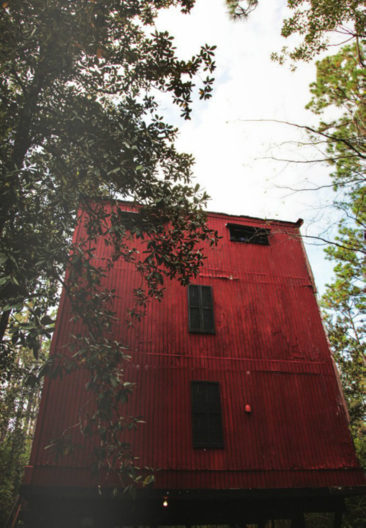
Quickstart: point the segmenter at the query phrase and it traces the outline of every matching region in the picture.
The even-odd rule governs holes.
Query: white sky
[[[208,210],[295,221],[300,217],[306,220],[302,229],[303,235],[320,235],[328,237],[327,231],[334,226],[334,216],[326,206],[334,199],[332,191],[311,192],[303,191],[294,193],[281,187],[305,188],[329,184],[327,164],[298,164],[275,161],[270,157],[301,160],[322,157],[314,150],[299,148],[297,142],[306,140],[306,133],[293,127],[271,122],[255,122],[250,120],[281,120],[304,124],[316,124],[316,116],[304,108],[310,97],[308,86],[315,78],[315,64],[300,64],[294,73],[288,66],[281,66],[269,60],[271,52],[280,50],[288,42],[280,36],[281,23],[286,13],[284,0],[262,0],[247,21],[232,22],[227,15],[224,0],[198,0],[190,16],[182,15],[174,9],[162,12],[157,23],[157,29],[165,29],[175,36],[178,56],[187,59],[204,43],[217,45],[215,81],[213,97],[206,102],[194,100],[191,122],[179,118],[179,111],[173,111],[166,98],[161,100],[165,115],[180,129],[178,149],[194,154],[196,161],[194,172],[196,179],[211,197]],[[330,278],[332,265],[324,259],[323,250],[311,243],[306,246],[320,294],[324,289],[324,285]]]

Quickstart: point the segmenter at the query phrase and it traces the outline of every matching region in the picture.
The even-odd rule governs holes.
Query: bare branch
[[[275,185],[276,188],[286,190],[293,191],[294,193],[306,191],[317,191],[326,188],[333,188],[333,184],[328,184],[330,185],[322,185],[313,187],[305,188],[293,188],[289,186]]]
[[[286,162],[286,163],[305,164],[315,163],[330,162],[334,162],[341,159],[351,159],[359,157],[355,155],[350,155],[348,156],[343,156],[326,158],[309,160],[293,160],[285,158],[278,158],[271,156],[256,158],[262,160],[271,159],[275,161]]]
[[[313,127],[306,125],[302,125],[283,120],[271,119],[242,119],[238,121],[251,122],[270,122],[288,125],[301,129],[305,130],[312,133],[317,134],[330,140],[336,143],[342,143],[355,152],[357,156],[363,159],[366,159],[366,154],[364,154],[358,149],[348,140],[344,138],[340,138],[326,133],[313,128]],[[325,159],[321,161],[326,161]]]
[[[362,246],[354,245],[350,245],[340,244],[340,243],[333,240],[329,240],[319,236],[307,235],[302,235],[302,238],[317,240],[321,242],[322,242],[322,246],[324,244],[335,246],[339,248],[344,249],[348,251],[352,251],[361,252],[361,253],[366,255],[366,250],[365,248],[364,250]]]
[[[332,188],[334,187],[334,183],[330,183],[332,184],[326,184],[312,187],[294,188],[289,186],[275,185],[276,188],[293,191],[295,192],[310,191],[317,191],[326,188]],[[353,178],[342,182],[342,186],[346,186],[350,184],[362,182],[363,180],[364,179]]]

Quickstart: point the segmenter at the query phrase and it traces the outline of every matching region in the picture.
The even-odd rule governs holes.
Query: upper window
[[[191,381],[191,388],[192,416],[192,435],[194,448],[224,448],[220,395],[220,387],[218,382],[196,381]]]
[[[189,331],[195,333],[215,333],[212,288],[209,286],[193,285],[189,285],[188,288],[189,323]]]
[[[226,224],[229,229],[230,235],[230,240],[236,242],[240,242],[256,244],[263,245],[269,245],[269,238],[270,230],[268,229],[244,225],[234,224]]]

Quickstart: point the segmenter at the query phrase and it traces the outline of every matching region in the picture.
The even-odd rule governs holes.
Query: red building
[[[140,465],[155,468],[155,483],[151,488],[138,490],[134,500],[129,495],[116,499],[105,493],[98,495],[96,481],[90,477],[87,448],[77,455],[50,462],[45,446],[72,422],[85,397],[84,382],[76,374],[57,380],[46,380],[30,464],[26,472],[24,495],[29,500],[28,525],[40,527],[115,527],[128,525],[257,524],[262,527],[269,519],[291,519],[291,526],[303,526],[303,513],[310,511],[335,511],[335,527],[339,523],[344,497],[365,490],[365,479],[356,459],[347,419],[347,412],[316,301],[314,284],[299,231],[302,222],[287,222],[209,212],[208,223],[222,238],[218,246],[207,250],[207,259],[198,276],[187,288],[170,280],[162,303],[150,303],[145,319],[131,328],[127,326],[125,314],[132,301],[132,290],[140,281],[134,266],[125,262],[115,267],[106,281],[117,292],[118,336],[127,336],[132,357],[128,378],[136,382],[136,388],[128,405],[128,412],[143,416],[146,422],[133,435],[133,445]],[[62,295],[52,349],[62,351],[71,331],[70,308],[67,297]],[[96,249],[100,258],[107,250],[102,242]]]

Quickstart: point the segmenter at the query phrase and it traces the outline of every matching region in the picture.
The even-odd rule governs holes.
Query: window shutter
[[[191,381],[191,388],[192,414],[192,436],[194,448],[224,448],[223,437],[220,395],[220,390],[219,383],[215,382]]]
[[[203,331],[210,333],[214,332],[213,304],[212,293],[212,288],[208,286],[201,286],[201,296],[202,318],[202,325]]]
[[[189,318],[189,331],[195,333],[215,333],[212,288],[209,286],[193,285],[189,285],[188,290]]]
[[[200,297],[200,293],[199,286],[195,285],[189,285],[189,328],[191,332],[201,332],[201,316]]]

